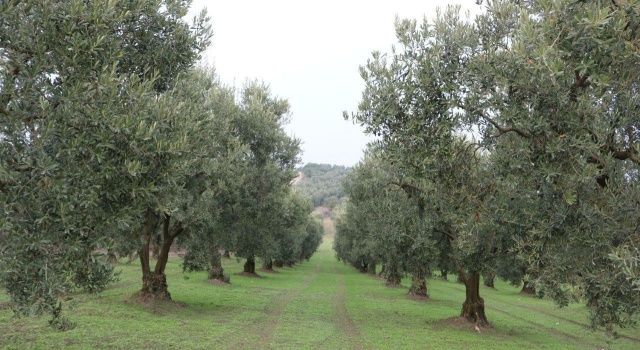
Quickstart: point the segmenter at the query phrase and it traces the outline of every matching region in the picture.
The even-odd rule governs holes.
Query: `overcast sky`
[[[302,163],[308,162],[352,165],[360,160],[366,143],[370,140],[357,125],[343,119],[342,112],[356,110],[363,88],[358,68],[365,63],[374,50],[388,52],[395,42],[394,21],[395,17],[421,19],[425,16],[432,18],[437,7],[449,4],[459,4],[465,9],[476,10],[475,0],[410,1],[406,0],[340,0],[311,1],[289,0],[194,0],[191,13],[196,13],[206,7],[212,20],[214,34],[212,45],[203,57],[204,64],[214,66],[223,82],[240,87],[247,79],[260,79],[269,84],[274,94],[289,100],[292,112],[291,122],[286,128],[292,135],[302,140]]]

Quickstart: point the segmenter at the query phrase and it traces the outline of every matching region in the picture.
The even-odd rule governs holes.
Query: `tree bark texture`
[[[387,268],[385,272],[386,285],[390,287],[396,287],[400,285],[401,281],[401,275],[398,266],[392,263],[387,265]]]
[[[410,295],[418,297],[424,297],[424,298],[428,297],[428,293],[427,289],[426,280],[422,273],[414,273],[412,276],[412,283],[409,292]]]
[[[247,273],[255,274],[255,259],[254,257],[250,257],[248,258],[247,258],[245,263],[244,266],[244,272]]]
[[[141,247],[139,251],[139,255],[143,274],[142,279],[142,288],[140,294],[143,299],[166,300],[171,300],[171,296],[168,290],[165,271],[169,256],[170,249],[175,238],[182,233],[182,228],[179,222],[171,228],[170,216],[166,214],[162,217],[162,243],[160,247],[155,267],[152,272],[150,265],[150,244],[159,221],[159,217],[149,209],[146,214],[141,234]]]
[[[221,255],[219,249],[215,246],[210,247],[210,260],[209,279],[224,281],[224,270],[222,266],[221,259]]]
[[[495,280],[496,274],[493,272],[488,272],[483,276],[484,284],[487,287],[491,288],[495,288]]]
[[[459,283],[464,283],[464,272],[459,272],[457,276],[456,282]]]
[[[273,260],[271,259],[264,259],[263,262],[262,268],[267,271],[273,271]]]
[[[461,270],[460,274],[465,285],[465,300],[462,307],[461,313],[461,317],[463,317],[469,321],[477,324],[481,326],[490,326],[486,316],[484,306],[484,301],[480,296],[479,292],[480,278],[480,272],[472,272],[466,273]]]
[[[367,266],[367,272],[370,274],[375,275],[376,273],[376,267],[377,267],[375,262],[370,262]]]

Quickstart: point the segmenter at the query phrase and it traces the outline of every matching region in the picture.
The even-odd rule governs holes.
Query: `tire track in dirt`
[[[302,283],[299,287],[286,290],[276,295],[272,301],[267,307],[265,317],[254,324],[254,327],[260,330],[256,344],[248,344],[244,342],[237,344],[235,348],[242,349],[260,349],[271,348],[269,344],[272,338],[274,333],[278,326],[282,315],[288,304],[292,301],[317,278],[321,266],[317,263],[313,271],[313,272],[305,277]]]
[[[343,274],[339,272],[336,266],[336,274],[338,274],[339,278],[337,291],[334,297],[334,305],[336,317],[336,321],[338,329],[342,330],[346,336],[347,340],[350,344],[352,349],[356,349],[360,350],[365,348],[362,343],[362,337],[358,328],[351,318],[346,307],[346,286]]]

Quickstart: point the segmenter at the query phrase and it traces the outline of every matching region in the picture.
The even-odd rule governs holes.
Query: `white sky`
[[[247,79],[259,79],[269,83],[274,94],[289,100],[292,112],[291,122],[286,128],[292,135],[302,140],[303,164],[308,162],[352,165],[360,160],[366,143],[370,140],[357,125],[343,119],[342,111],[354,112],[359,102],[363,88],[358,68],[365,63],[375,49],[387,53],[395,42],[394,21],[396,17],[421,19],[425,16],[432,18],[437,7],[449,4],[459,4],[465,9],[478,10],[474,0],[412,0],[341,0],[312,1],[290,0],[194,0],[191,13],[195,14],[206,7],[212,20],[214,35],[211,46],[202,59],[205,64],[214,66],[223,82],[240,87]]]

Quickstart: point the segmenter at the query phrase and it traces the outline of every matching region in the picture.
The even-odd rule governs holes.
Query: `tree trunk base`
[[[222,267],[212,267],[209,271],[208,278],[209,276],[209,280],[218,280],[226,283],[225,278],[224,271]]]
[[[275,273],[279,272],[273,269],[273,265],[272,264],[270,265],[263,265],[261,269],[260,270],[261,272],[270,273]]]
[[[388,287],[394,288],[399,287],[401,283],[401,279],[400,276],[398,276],[392,275],[394,276],[387,275],[385,279],[385,285]]]
[[[427,288],[426,281],[424,278],[416,277],[412,277],[412,284],[409,290],[408,294],[413,297],[415,298],[424,299],[428,298]]]
[[[166,275],[164,273],[158,274],[152,273],[143,276],[143,286],[139,294],[140,299],[144,301],[172,301],[171,296],[169,292],[166,279]]]
[[[520,294],[529,295],[534,295],[536,294],[535,287],[534,285],[528,282],[524,282],[523,287],[520,293]]]
[[[278,268],[282,268],[284,265],[283,261],[279,260],[274,260],[273,263],[274,266]]]
[[[255,274],[255,260],[252,258],[248,258],[245,263],[243,268],[243,272],[246,274]]]
[[[460,316],[480,327],[489,327],[490,325],[485,313],[484,302],[483,298],[481,298],[479,293],[480,275],[478,272],[465,273],[462,269],[459,272],[459,277],[465,285],[465,300],[463,304]]]
[[[489,327],[490,324],[486,316],[484,306],[484,302],[482,298],[478,298],[480,299],[474,302],[466,301],[463,304],[461,314],[460,316],[464,318],[468,321],[473,323],[481,327]]]
[[[440,272],[440,278],[446,281],[448,281],[448,270],[444,269],[441,269]]]
[[[274,272],[273,267],[273,261],[271,260],[265,260],[264,262],[263,260],[262,270],[260,271],[267,272]]]
[[[215,285],[221,285],[230,284],[230,280],[229,276],[224,274],[224,270],[222,266],[221,265],[217,265],[215,266],[211,266],[208,274],[210,283],[214,284]],[[218,255],[216,259],[213,259],[219,261],[220,255]]]
[[[368,265],[367,263],[362,261],[360,261],[352,263],[352,267],[353,266],[361,273],[366,273],[368,269]]]

